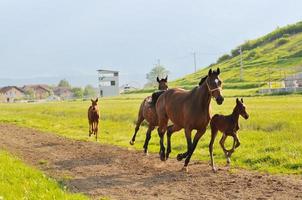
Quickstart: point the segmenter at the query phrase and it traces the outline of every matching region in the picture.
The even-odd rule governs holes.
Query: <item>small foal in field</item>
[[[93,133],[95,136],[97,142],[98,129],[99,117],[99,111],[97,103],[98,103],[98,98],[95,100],[91,99],[92,105],[89,107],[88,112],[89,129],[89,138]]]
[[[227,116],[217,114],[213,116],[210,123],[211,129],[211,140],[209,145],[209,149],[210,153],[212,170],[216,173],[217,170],[214,165],[213,152],[213,145],[218,131],[222,132],[224,134],[223,135],[220,141],[220,144],[222,148],[227,159],[227,164],[231,163],[230,162],[230,158],[235,149],[239,147],[240,143],[239,139],[237,135],[237,131],[239,130],[239,125],[238,123],[239,119],[239,115],[241,115],[244,119],[248,119],[249,117],[248,113],[246,112],[246,108],[244,104],[243,105],[243,101],[242,97],[240,102],[238,98],[236,100],[236,105],[231,115],[227,115]],[[234,140],[232,149],[228,150],[227,151],[224,145],[227,136],[232,136]]]

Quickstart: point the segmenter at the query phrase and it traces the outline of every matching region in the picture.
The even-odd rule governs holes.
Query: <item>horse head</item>
[[[222,97],[222,91],[221,93],[222,87],[222,82],[219,77],[220,71],[220,70],[218,67],[216,71],[211,69],[209,71],[206,79],[202,80],[206,82],[207,87],[210,94],[216,101],[218,105],[221,105],[223,103],[224,99],[223,95]]]
[[[158,89],[161,90],[167,90],[168,88],[167,82],[168,80],[168,76],[164,77],[166,78],[159,79],[159,77],[157,77],[157,81],[159,85],[158,84]]]
[[[249,117],[249,115],[246,111],[246,107],[243,102],[243,98],[242,97],[240,101],[237,97],[236,102],[236,108],[241,116],[245,119],[248,119]]]
[[[96,97],[96,100],[91,99],[92,105],[91,105],[93,110],[97,110],[98,97],[97,99]]]

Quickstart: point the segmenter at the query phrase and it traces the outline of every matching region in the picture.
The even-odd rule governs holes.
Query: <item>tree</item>
[[[26,98],[30,100],[36,99],[35,98],[35,93],[33,89],[29,88],[29,89],[25,91]]]
[[[156,77],[162,78],[166,77],[169,73],[169,71],[162,66],[160,65],[158,65],[153,68],[152,68],[150,72],[146,74],[146,77],[148,81],[147,85],[150,86],[152,86],[156,84],[157,83],[156,79],[158,78]]]
[[[83,89],[79,87],[74,87],[73,89],[72,87],[72,92],[75,98],[83,98]]]
[[[92,85],[87,85],[84,90],[84,97],[88,98],[95,97],[96,96],[96,92]]]
[[[65,79],[63,79],[59,82],[58,87],[64,87],[71,88],[71,86],[67,80]]]

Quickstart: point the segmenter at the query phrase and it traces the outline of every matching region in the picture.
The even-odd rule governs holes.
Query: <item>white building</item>
[[[99,91],[99,95],[102,97],[112,96],[116,96],[119,95],[119,73],[118,71],[104,70],[97,70],[98,72]]]
[[[299,73],[289,76],[284,79],[284,82],[285,88],[295,88],[302,87],[302,72],[300,73]]]

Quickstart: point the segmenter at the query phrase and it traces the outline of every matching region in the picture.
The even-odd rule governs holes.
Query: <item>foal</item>
[[[158,88],[161,92],[158,92],[154,95],[146,97],[141,104],[139,110],[138,117],[134,134],[130,142],[131,145],[134,145],[135,141],[136,135],[142,122],[145,120],[148,122],[148,129],[146,135],[145,142],[143,147],[144,149],[144,153],[147,154],[149,141],[151,138],[151,133],[155,128],[158,124],[158,122],[154,103],[159,96],[162,92],[167,90],[168,89],[167,80],[168,82],[168,78],[166,75],[166,78],[160,79],[157,76]]]
[[[235,149],[239,147],[240,143],[239,139],[237,135],[237,131],[239,130],[239,125],[238,123],[239,119],[239,115],[241,115],[244,119],[248,119],[249,117],[248,113],[246,112],[246,108],[244,104],[243,105],[243,101],[242,97],[240,102],[238,98],[236,100],[236,105],[231,115],[227,115],[227,116],[217,114],[213,116],[210,123],[211,131],[211,140],[209,146],[209,151],[210,153],[212,170],[216,173],[217,170],[214,165],[213,154],[213,147],[214,141],[218,131],[222,131],[223,135],[220,141],[220,144],[222,148],[227,159],[227,163],[229,164],[230,162],[230,158]],[[227,137],[228,136],[232,136],[234,140],[232,149],[230,150],[226,150],[224,144]]]
[[[99,111],[97,103],[98,103],[98,98],[95,100],[91,99],[92,105],[89,107],[88,112],[89,129],[89,138],[93,133],[95,136],[97,142],[98,127],[99,119]]]

